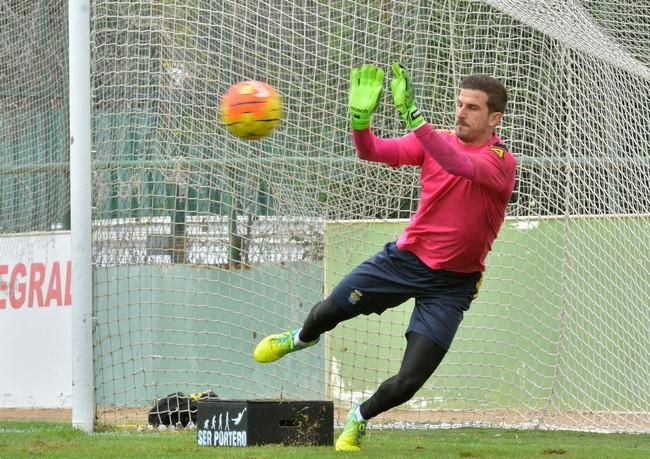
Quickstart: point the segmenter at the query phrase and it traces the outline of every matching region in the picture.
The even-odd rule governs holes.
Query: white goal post
[[[72,424],[76,428],[90,433],[94,428],[94,413],[93,327],[92,265],[91,164],[92,153],[91,146],[91,101],[90,78],[91,67],[90,52],[90,11],[89,0],[68,0],[69,46],[69,78],[70,160],[70,211],[71,259],[73,267],[72,284],[75,300],[72,316],[71,334],[72,380]]]

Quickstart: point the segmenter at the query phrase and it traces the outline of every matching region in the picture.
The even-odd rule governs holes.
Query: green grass
[[[362,452],[350,456],[362,458],[457,458],[468,459],[509,458],[579,458],[590,459],[613,458],[621,459],[650,458],[650,435],[611,434],[483,429],[454,429],[450,430],[383,430],[369,430],[363,444]],[[265,459],[304,458],[340,458],[351,454],[336,453],[332,447],[286,447],[278,445],[241,448],[213,448],[196,446],[195,431],[157,432],[137,432],[133,430],[109,430],[91,435],[72,429],[69,423],[23,422],[3,421],[0,425],[0,458],[42,457],[47,458],[184,458],[193,457]]]

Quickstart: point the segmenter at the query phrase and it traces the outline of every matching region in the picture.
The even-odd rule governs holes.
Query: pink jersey
[[[397,242],[398,248],[414,253],[430,268],[466,273],[485,270],[485,261],[505,217],[505,211],[515,184],[516,160],[495,133],[486,145],[474,147],[466,146],[458,139],[453,131],[437,130],[426,124],[413,132],[399,138],[383,139],[376,137],[370,129],[352,132],[358,156],[366,160],[386,163],[394,167],[406,165],[420,166],[421,193],[417,210]]]

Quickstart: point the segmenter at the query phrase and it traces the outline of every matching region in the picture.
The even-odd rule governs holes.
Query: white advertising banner
[[[72,269],[69,233],[58,232],[0,237],[0,348],[0,408],[36,407],[43,408],[69,408],[71,404],[71,318],[72,299],[71,294]]]

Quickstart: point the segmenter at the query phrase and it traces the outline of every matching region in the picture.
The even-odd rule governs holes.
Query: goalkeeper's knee
[[[329,297],[318,303],[312,308],[305,321],[299,337],[301,341],[310,342],[318,338],[321,334],[331,330],[339,323],[355,316],[355,314],[348,313],[342,309]]]

